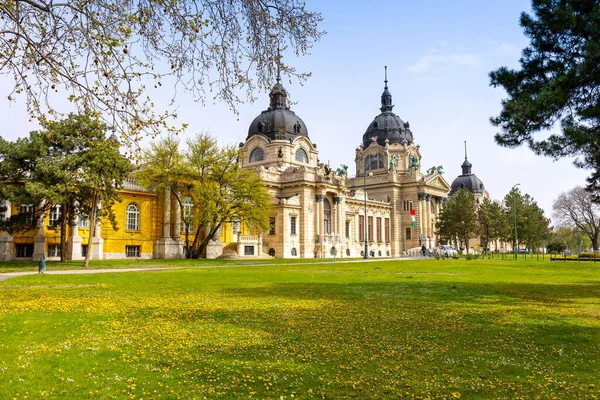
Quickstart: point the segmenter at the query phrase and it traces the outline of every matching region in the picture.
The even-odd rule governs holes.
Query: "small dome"
[[[483,194],[485,190],[484,184],[482,182],[476,175],[471,172],[472,168],[472,164],[465,158],[465,160],[461,166],[462,168],[462,174],[460,175],[452,182],[451,189],[448,195],[450,196],[460,189],[465,188],[474,194]]]
[[[308,132],[304,121],[293,112],[289,108],[287,104],[287,92],[278,80],[270,92],[270,107],[254,119],[249,128],[247,139],[256,135],[262,135],[267,137],[271,140],[279,140],[283,139],[292,140],[299,136],[308,137]]]
[[[382,113],[377,116],[368,127],[363,137],[363,145],[366,149],[372,142],[371,137],[377,137],[377,143],[384,147],[388,138],[390,144],[411,144],[413,141],[413,136],[408,123],[401,120],[397,115],[392,112],[393,107],[392,102],[392,96],[388,89],[387,82],[387,66],[386,68],[386,76],[384,90],[381,97],[381,109]]]

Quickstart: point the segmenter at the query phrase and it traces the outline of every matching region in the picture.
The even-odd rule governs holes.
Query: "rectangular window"
[[[274,235],[276,234],[275,223],[275,217],[269,217],[269,233],[270,235]]]
[[[382,242],[382,219],[381,217],[377,217],[376,222],[376,234],[377,240],[378,242]]]
[[[20,205],[19,212],[19,214],[24,214],[25,216],[25,223],[30,226],[35,226],[34,219],[34,210],[33,205],[29,204],[27,205]]]
[[[60,245],[50,245],[49,243],[48,248],[48,257],[60,257],[61,255],[61,250]]]
[[[436,212],[435,207],[435,203],[433,199],[431,200],[430,201],[431,208],[431,212],[434,216]]]
[[[405,239],[410,240],[412,237],[412,231],[410,227],[406,228],[406,234]]]
[[[345,224],[345,236],[346,238],[350,238],[350,221],[346,221]]]
[[[32,257],[34,248],[34,244],[16,244],[16,256],[17,258],[26,257]]]
[[[368,218],[368,239],[369,241],[373,241],[374,236],[373,235],[373,218],[374,217],[370,216]]]
[[[84,215],[81,215],[79,218],[79,227],[82,228],[86,229],[89,228],[89,217]]]
[[[50,210],[49,221],[49,226],[52,227],[56,227],[60,225],[61,221],[62,214],[61,211],[61,205],[53,205],[55,206],[51,206]]]
[[[135,246],[127,245],[126,248],[126,257],[140,257],[140,246]]]
[[[82,245],[81,248],[81,255],[82,257],[86,257],[88,250],[88,245]]]
[[[413,202],[409,200],[405,200],[404,202],[403,211],[409,211],[413,209]]]
[[[364,241],[365,239],[365,219],[363,215],[359,216],[359,241]]]
[[[389,218],[385,218],[384,224],[385,232],[385,241],[386,243],[390,243],[390,220]]]
[[[254,246],[244,246],[244,255],[247,256],[253,256],[254,254]]]
[[[295,235],[297,234],[296,229],[296,218],[295,216],[291,216],[290,219],[290,233],[291,235]]]
[[[185,232],[187,226],[187,232],[194,232],[194,205],[191,196],[184,196],[182,203],[183,210],[182,211],[181,218],[180,231]]]

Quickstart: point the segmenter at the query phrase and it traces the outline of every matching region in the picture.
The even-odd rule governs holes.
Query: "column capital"
[[[338,197],[340,196],[333,198],[334,204],[341,204],[343,200],[343,197]]]
[[[316,202],[323,202],[325,198],[325,195],[320,194],[317,194],[316,196],[315,194],[315,198]]]

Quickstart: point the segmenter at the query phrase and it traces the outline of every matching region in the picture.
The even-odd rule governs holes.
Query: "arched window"
[[[300,134],[301,126],[299,122],[298,122],[294,125],[293,129],[294,127],[294,133],[296,134]]]
[[[300,149],[297,150],[295,154],[295,160],[299,162],[308,163],[308,159],[307,154],[305,150],[300,148]]]
[[[130,203],[127,207],[126,212],[126,230],[140,230],[140,210],[138,205],[134,203]]]
[[[182,200],[182,206],[181,225],[181,229],[180,227],[181,232],[185,232],[187,226],[187,232],[194,232],[194,205],[191,196],[184,196]]]
[[[253,149],[250,155],[250,159],[249,162],[254,162],[263,161],[265,158],[265,154],[263,149],[259,147],[258,147],[254,149]]]
[[[331,205],[328,199],[324,198],[324,233],[326,234],[330,234],[331,232]]]
[[[365,162],[365,170],[369,170],[380,169],[384,168],[384,156],[381,154],[377,154],[375,155],[371,155],[366,157]]]
[[[296,248],[292,248],[291,251],[291,255],[293,256],[297,256],[297,250]]]
[[[263,128],[264,126],[262,122],[259,122],[257,126],[257,129],[259,133],[262,133],[263,132]]]

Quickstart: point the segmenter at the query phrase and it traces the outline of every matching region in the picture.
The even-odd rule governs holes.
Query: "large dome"
[[[305,123],[294,112],[290,110],[287,104],[287,92],[281,84],[279,81],[275,84],[270,93],[270,107],[259,115],[254,120],[250,125],[247,139],[255,135],[262,135],[267,137],[271,140],[292,140],[299,136],[309,137]]]
[[[366,149],[372,142],[372,138],[377,136],[377,143],[383,147],[388,139],[390,144],[411,144],[413,141],[413,135],[409,127],[409,123],[401,120],[397,115],[392,112],[393,107],[392,102],[392,96],[388,89],[387,82],[387,66],[386,69],[386,75],[384,91],[381,97],[381,113],[371,123],[363,136],[363,145]]]
[[[483,194],[485,190],[484,184],[482,182],[476,175],[471,173],[472,165],[466,158],[462,165],[462,174],[457,177],[452,183],[450,193],[449,191],[449,196],[452,196],[454,193],[462,188],[465,188],[474,194]]]

